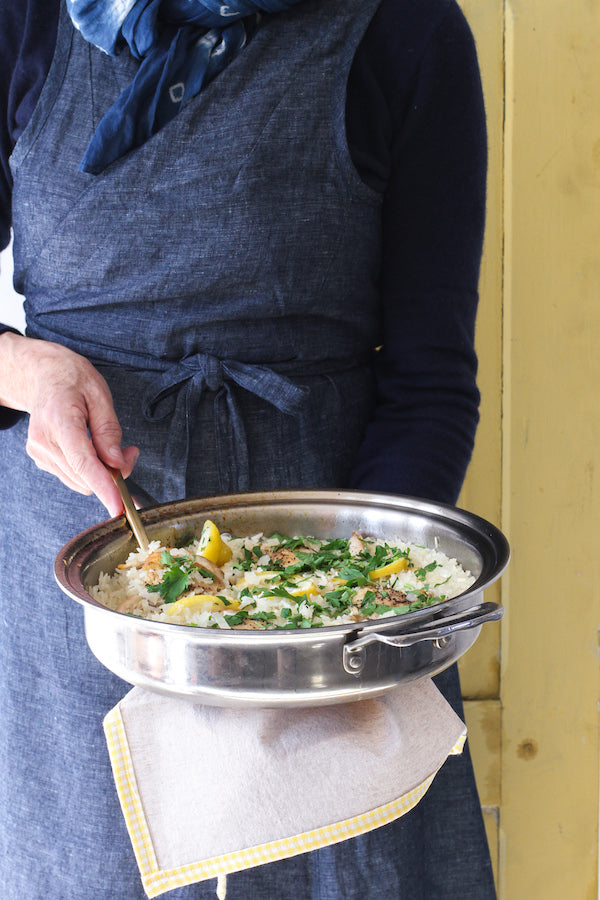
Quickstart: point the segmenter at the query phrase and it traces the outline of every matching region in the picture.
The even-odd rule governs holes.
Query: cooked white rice
[[[108,608],[151,620],[209,628],[267,629],[321,627],[391,616],[432,605],[460,594],[469,588],[475,578],[457,562],[439,551],[399,541],[393,545],[354,534],[349,540],[330,542],[337,550],[329,552],[330,564],[323,549],[329,542],[306,537],[297,540],[260,534],[239,538],[223,534],[220,538],[232,557],[220,566],[208,564],[198,551],[199,539],[182,548],[164,548],[158,541],[152,542],[148,551],[137,550],[113,573],[102,573],[96,586],[91,588],[92,596]],[[398,570],[378,578],[378,570],[390,565]],[[286,558],[277,562],[277,549]],[[368,576],[375,568],[375,577]]]

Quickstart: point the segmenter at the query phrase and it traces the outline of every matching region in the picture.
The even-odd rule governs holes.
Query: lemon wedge
[[[232,556],[232,550],[223,540],[219,531],[215,524],[207,519],[203,526],[198,545],[198,553],[209,561],[220,567],[230,560]]]
[[[369,579],[373,581],[382,579],[388,576],[404,570],[408,568],[408,562],[405,557],[401,557],[384,566],[373,570],[369,574]]]
[[[238,600],[230,600],[228,605],[221,600],[220,598],[210,594],[193,594],[181,598],[173,603],[167,605],[166,609],[167,615],[174,615],[186,610],[191,612],[233,610],[239,608],[240,604]]]

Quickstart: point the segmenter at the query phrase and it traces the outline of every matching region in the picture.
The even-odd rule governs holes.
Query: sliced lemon
[[[405,557],[401,557],[384,566],[373,570],[369,574],[369,579],[373,581],[382,579],[388,576],[404,570],[408,568],[408,562]]]
[[[209,594],[193,594],[181,598],[173,603],[167,605],[166,609],[167,615],[174,615],[179,613],[186,609],[192,612],[205,611],[212,611],[233,610],[239,608],[240,604],[238,600],[229,600],[228,604],[223,602],[219,597]]]
[[[209,561],[220,567],[230,560],[232,556],[232,550],[223,540],[219,531],[215,524],[211,520],[206,520],[201,533],[198,546],[198,553],[203,556]]]
[[[299,605],[302,602],[315,595],[315,591],[310,589],[305,588],[300,590],[290,590],[289,593],[291,596],[295,598]]]
[[[295,597],[299,597],[304,596],[309,597],[313,595],[320,595],[320,592],[315,583],[310,580],[300,580],[294,589],[289,589],[290,594]]]

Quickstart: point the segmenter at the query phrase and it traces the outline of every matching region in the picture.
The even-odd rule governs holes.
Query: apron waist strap
[[[219,451],[219,479],[222,493],[248,490],[250,481],[249,449],[244,422],[234,384],[275,407],[285,415],[299,416],[311,393],[309,387],[296,384],[285,375],[300,378],[321,375],[332,375],[369,364],[367,360],[330,359],[311,361],[293,360],[267,365],[220,358],[205,352],[197,352],[180,360],[168,360],[133,351],[103,346],[54,332],[36,319],[28,322],[27,334],[31,337],[58,342],[83,355],[100,368],[107,366],[146,373],[147,390],[139,399],[144,417],[149,423],[169,419],[164,461],[165,489],[172,500],[186,497],[186,477],[189,457],[199,404],[207,393],[213,394],[215,440]]]

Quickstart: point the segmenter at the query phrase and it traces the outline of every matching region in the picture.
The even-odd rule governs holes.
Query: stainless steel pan
[[[424,609],[376,621],[306,630],[256,631],[205,629],[144,620],[109,610],[93,600],[88,591],[103,571],[112,572],[136,544],[124,519],[112,519],[75,536],[57,555],[54,574],[63,591],[83,606],[86,635],[91,650],[106,667],[131,684],[219,706],[307,706],[356,700],[382,693],[402,682],[436,674],[457,660],[475,641],[483,623],[501,618],[503,607],[483,600],[483,590],[499,578],[509,561],[509,545],[500,531],[485,520],[461,510],[408,497],[345,491],[283,491],[231,495],[173,502],[142,510],[140,516],[150,538],[175,545],[191,532],[198,533],[206,518],[211,518],[220,529],[238,536],[262,531],[327,538],[349,537],[353,530],[390,541],[403,540],[436,548],[455,558],[477,578],[471,589],[456,598]]]

